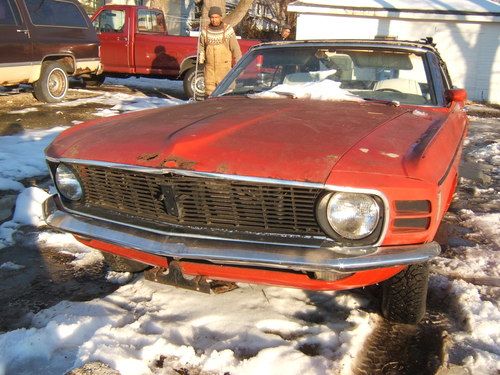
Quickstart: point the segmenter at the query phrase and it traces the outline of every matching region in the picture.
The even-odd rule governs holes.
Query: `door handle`
[[[126,37],[118,37],[117,39],[120,41],[128,41],[128,38]]]
[[[21,33],[25,33],[23,34],[29,35],[29,30],[25,29],[17,29],[16,32]]]

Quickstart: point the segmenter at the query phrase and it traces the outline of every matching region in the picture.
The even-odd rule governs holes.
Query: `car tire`
[[[106,263],[112,271],[119,272],[128,272],[135,273],[144,271],[145,269],[149,267],[148,265],[138,262],[113,254],[105,252],[102,252]]]
[[[50,103],[59,102],[65,97],[68,89],[68,77],[64,65],[57,61],[47,61],[42,64],[40,79],[34,83],[34,95],[38,100]]]
[[[98,75],[91,75],[90,78],[84,78],[85,85],[89,87],[99,87],[104,83],[105,79],[106,78],[104,74],[100,74]]]
[[[184,76],[183,82],[183,86],[185,94],[188,98],[193,98],[196,100],[201,100],[205,97],[204,86],[204,79],[202,71],[199,71],[197,78],[195,82],[196,71],[196,67],[193,67],[188,70]]]
[[[391,322],[409,324],[418,324],[425,314],[429,274],[429,267],[428,263],[410,265],[404,270],[382,283],[382,315]]]

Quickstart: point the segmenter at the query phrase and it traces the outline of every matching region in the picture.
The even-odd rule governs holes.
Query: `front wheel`
[[[34,95],[38,100],[50,103],[61,101],[66,95],[68,88],[68,77],[64,65],[57,61],[47,61],[42,64],[40,79],[34,83]]]
[[[411,324],[417,324],[425,316],[429,273],[429,267],[428,263],[410,265],[404,270],[382,283],[382,314],[387,320],[398,323]]]
[[[198,74],[196,74],[196,67],[193,67],[188,70],[184,76],[183,82],[183,86],[185,94],[190,98],[194,98],[197,100],[201,100],[205,95],[204,77],[202,71],[198,71]]]

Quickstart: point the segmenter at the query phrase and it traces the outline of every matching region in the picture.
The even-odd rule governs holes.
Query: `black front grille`
[[[72,207],[81,211],[94,212],[98,210],[101,216],[108,214],[114,218],[118,215],[124,215],[148,222],[171,224],[189,227],[215,228],[267,233],[290,233],[298,235],[324,235],[315,219],[315,203],[322,190],[317,188],[300,187],[201,177],[193,177],[170,173],[162,175],[86,165],[73,165],[84,186],[85,195],[83,204]]]

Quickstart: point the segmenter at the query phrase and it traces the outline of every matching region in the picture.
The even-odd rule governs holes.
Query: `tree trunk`
[[[254,0],[240,0],[238,4],[234,10],[224,18],[224,22],[234,27],[235,26],[243,19],[252,5]]]

